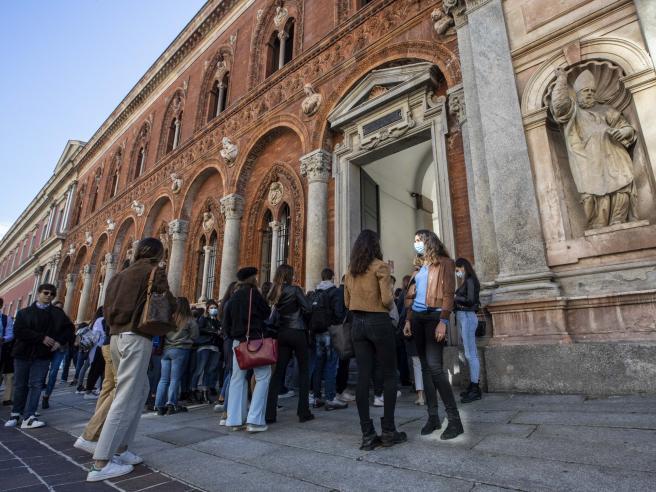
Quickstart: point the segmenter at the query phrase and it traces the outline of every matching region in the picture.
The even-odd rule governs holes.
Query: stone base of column
[[[495,303],[498,302],[552,298],[560,296],[560,289],[557,283],[554,282],[554,276],[551,271],[547,270],[533,273],[501,276],[497,277],[494,283],[495,287],[492,290],[491,285],[484,286],[487,295],[491,295],[491,302]]]

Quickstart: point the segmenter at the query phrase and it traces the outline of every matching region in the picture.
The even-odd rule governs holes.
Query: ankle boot
[[[447,427],[440,437],[441,440],[447,440],[452,439],[465,432],[460,419],[459,416],[454,418],[448,417],[448,423]]]
[[[478,383],[472,383],[467,393],[461,398],[461,403],[469,403],[481,399],[482,397],[481,391]]]
[[[376,433],[372,420],[370,419],[369,421],[361,423],[362,437],[362,441],[361,445],[359,449],[361,450],[370,451],[381,445],[381,439]]]
[[[466,396],[471,389],[474,383],[470,382],[466,389],[464,391],[460,392],[460,396],[461,398]]]
[[[440,420],[438,415],[433,416],[429,415],[427,422],[421,430],[421,435],[428,435],[436,430],[441,428]]]
[[[395,427],[394,422],[388,422],[383,418],[381,418],[381,424],[382,430],[381,439],[383,447],[389,447],[407,441],[407,435],[405,432],[401,432],[397,431]]]

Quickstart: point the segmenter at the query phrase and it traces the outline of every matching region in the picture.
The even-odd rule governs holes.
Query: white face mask
[[[419,241],[414,243],[414,248],[417,253],[418,254],[423,255],[425,251],[425,246],[423,241]]]
[[[218,314],[218,309],[216,308],[210,308],[209,312],[211,316],[217,316]]]
[[[456,276],[459,278],[463,278],[464,276],[464,271],[456,271]]]

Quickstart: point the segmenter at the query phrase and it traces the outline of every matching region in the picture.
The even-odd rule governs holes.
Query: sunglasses
[[[55,293],[50,291],[44,290],[45,291],[41,291],[41,294],[48,296],[54,296],[55,294]]]

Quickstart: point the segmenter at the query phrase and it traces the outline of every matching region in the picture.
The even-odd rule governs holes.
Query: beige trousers
[[[102,355],[105,361],[105,365],[104,378],[100,394],[96,405],[94,414],[87,425],[82,436],[85,440],[92,441],[98,441],[102,429],[114,398],[116,383],[116,374],[112,360],[110,346],[106,345],[102,347]]]

